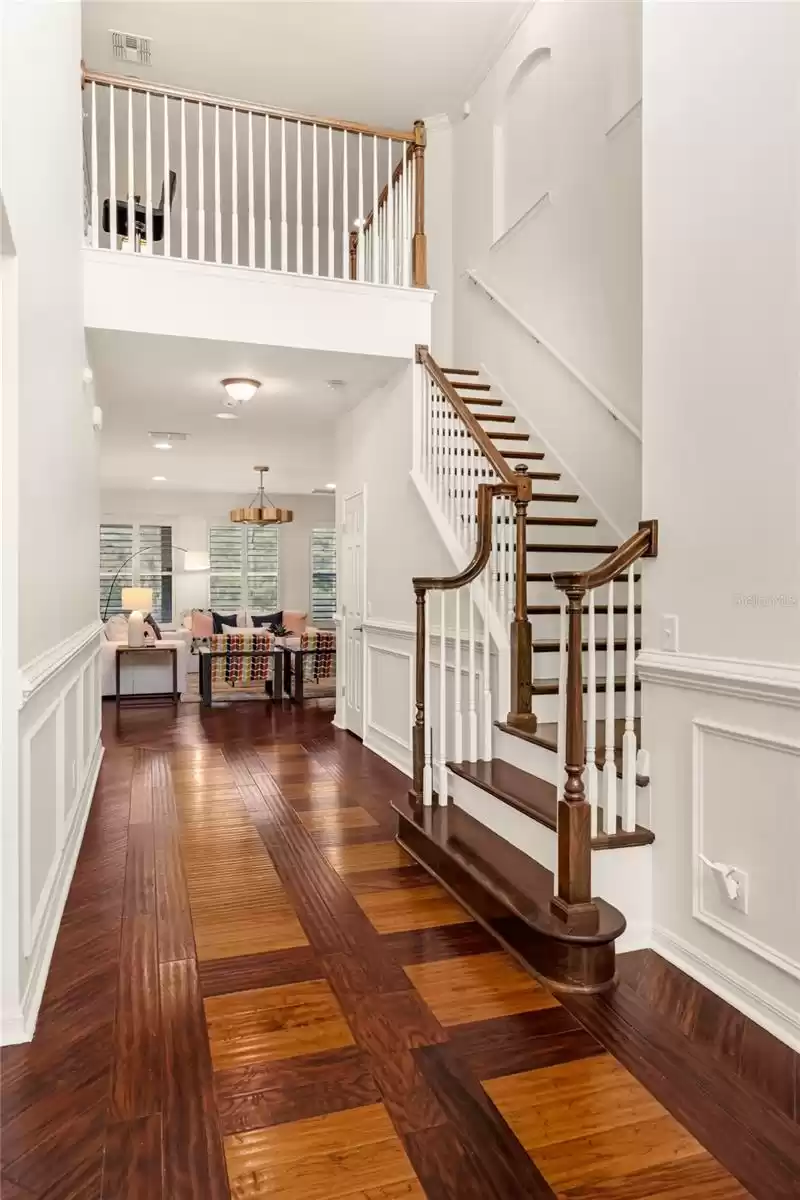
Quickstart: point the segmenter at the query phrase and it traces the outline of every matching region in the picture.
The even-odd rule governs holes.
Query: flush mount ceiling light
[[[260,474],[259,487],[249,506],[242,508],[236,508],[230,511],[230,522],[260,525],[267,525],[292,522],[294,513],[290,510],[275,507],[265,493],[263,485],[263,475],[269,470],[269,466],[257,466],[253,469]]]
[[[336,486],[336,484],[332,482],[325,485],[326,489],[331,490],[335,490]]]
[[[232,412],[226,411],[224,412],[219,412],[215,414],[218,419],[227,420],[231,420],[238,419],[236,414]]]
[[[159,450],[171,450],[176,442],[187,440],[187,435],[184,433],[161,431],[150,431],[149,436],[151,440],[152,447]]]
[[[221,380],[221,384],[227,393],[229,401],[224,402],[234,405],[241,405],[247,403],[255,394],[261,385],[260,381],[251,378],[234,377]]]
[[[166,477],[162,475],[155,475],[152,477],[152,481],[157,482],[162,482],[166,481]]]

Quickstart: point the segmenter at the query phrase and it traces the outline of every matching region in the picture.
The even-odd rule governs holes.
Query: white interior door
[[[362,626],[365,606],[364,537],[364,493],[360,491],[344,499],[344,525],[342,541],[342,606],[344,647],[345,727],[358,736],[363,737],[363,678],[364,674]]]

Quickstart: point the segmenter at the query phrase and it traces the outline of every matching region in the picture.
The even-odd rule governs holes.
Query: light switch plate
[[[678,616],[670,614],[663,614],[661,620],[661,634],[660,643],[662,651],[673,652],[678,652]]]
[[[731,878],[735,879],[738,884],[738,892],[736,896],[727,900],[731,907],[745,914],[748,912],[749,890],[749,878],[746,872],[737,869],[732,872]]]

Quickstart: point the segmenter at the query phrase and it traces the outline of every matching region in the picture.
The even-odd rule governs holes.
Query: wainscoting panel
[[[414,632],[411,626],[379,626],[365,623],[366,691],[364,741],[367,746],[410,776],[412,768],[411,745],[411,726],[413,719],[414,693]]]
[[[90,808],[102,756],[99,669],[100,626],[94,622],[20,671],[19,750],[19,836],[20,888],[18,912],[3,914],[4,922],[18,921],[20,955],[16,1004],[3,1014],[2,1043],[29,1041],[33,1034],[55,939]]]

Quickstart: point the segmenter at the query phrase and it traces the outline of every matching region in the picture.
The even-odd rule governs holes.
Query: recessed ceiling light
[[[167,441],[154,441],[153,444],[153,448],[160,450],[170,450],[173,448],[171,442]]]
[[[226,411],[224,412],[219,412],[215,414],[218,419],[227,420],[232,420],[237,419],[237,415],[232,412]]]
[[[153,481],[157,482],[161,482],[166,481],[166,477],[162,475],[156,475],[152,477]]]
[[[325,487],[330,490],[335,490],[336,486],[336,484],[332,482],[326,484]]]
[[[232,400],[239,404],[247,403],[255,394],[261,385],[260,381],[249,378],[238,378],[234,377],[221,380],[220,382]]]

